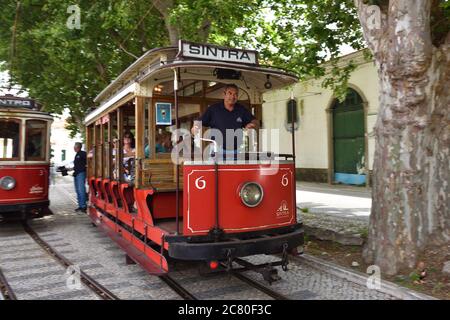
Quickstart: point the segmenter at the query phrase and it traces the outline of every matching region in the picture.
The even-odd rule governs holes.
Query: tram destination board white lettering
[[[246,64],[258,65],[257,53],[256,51],[222,47],[209,44],[204,44],[188,42],[180,40],[179,45],[179,54],[183,57],[188,57],[197,59],[208,60],[222,61]]]
[[[21,98],[4,96],[0,96],[0,107],[17,108],[27,108],[32,109],[36,106],[33,100]]]

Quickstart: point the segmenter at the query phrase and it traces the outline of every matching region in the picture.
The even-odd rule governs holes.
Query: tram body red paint
[[[30,99],[10,96],[0,97],[0,220],[13,220],[39,217],[52,213],[49,209],[49,188],[50,126],[53,120],[52,116],[48,113],[39,111],[38,104]]]
[[[293,165],[283,164],[276,165],[252,164],[242,165],[219,165],[218,172],[219,226],[226,232],[247,232],[291,225],[296,223],[296,212],[293,202],[293,188],[295,188],[295,171]],[[192,166],[184,165],[184,184],[186,193],[184,195],[184,227],[183,231],[185,235],[205,235],[215,226],[215,194],[216,190],[215,183],[215,170],[213,165],[196,165]],[[261,185],[263,192],[263,199],[257,207],[249,207],[244,204],[240,195],[241,189],[246,182],[255,182]]]
[[[18,204],[38,202],[48,200],[49,174],[49,165],[2,165],[0,161],[0,177],[9,176],[16,180],[16,186],[11,190],[4,190],[0,188],[0,204]]]

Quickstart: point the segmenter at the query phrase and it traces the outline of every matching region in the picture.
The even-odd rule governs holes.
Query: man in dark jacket
[[[77,196],[78,204],[78,208],[74,210],[86,213],[87,208],[86,199],[86,190],[85,186],[86,176],[86,152],[81,150],[83,144],[77,141],[74,146],[74,150],[76,153],[74,161],[74,174],[73,172],[74,179],[75,189]]]

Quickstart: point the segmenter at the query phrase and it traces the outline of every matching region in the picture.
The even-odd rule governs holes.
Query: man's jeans
[[[86,176],[86,172],[79,172],[74,178],[75,189],[77,196],[78,204],[79,208],[85,208],[87,207],[86,202],[86,191],[85,184]]]

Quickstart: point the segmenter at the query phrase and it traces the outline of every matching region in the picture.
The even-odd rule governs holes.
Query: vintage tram
[[[0,97],[0,220],[9,220],[35,218],[50,214],[48,193],[49,185],[50,137],[50,127],[53,119],[50,114],[40,111],[40,107],[34,100],[7,95]]]
[[[200,151],[201,158],[192,156],[196,147],[202,151],[208,144],[208,139],[192,140],[190,136],[175,135],[175,129],[184,129],[187,133],[197,118],[212,104],[222,100],[224,85],[232,83],[239,87],[239,101],[260,121],[262,116],[262,94],[272,89],[277,89],[296,83],[297,76],[282,70],[258,65],[257,52],[181,41],[178,47],[167,47],[150,50],[131,65],[100,93],[94,101],[100,105],[85,118],[88,154],[88,181],[90,192],[89,214],[94,224],[102,229],[126,251],[127,256],[153,274],[162,274],[169,271],[168,261],[177,260],[206,261],[212,269],[221,264],[229,268],[242,257],[258,254],[283,254],[279,264],[286,270],[287,256],[303,245],[303,227],[297,222],[295,186],[295,141],[292,133],[292,154],[280,154],[262,152],[259,141],[263,137],[256,137],[256,143],[244,143],[240,158],[209,157]],[[184,144],[192,147],[191,154],[182,154],[177,148]]]

